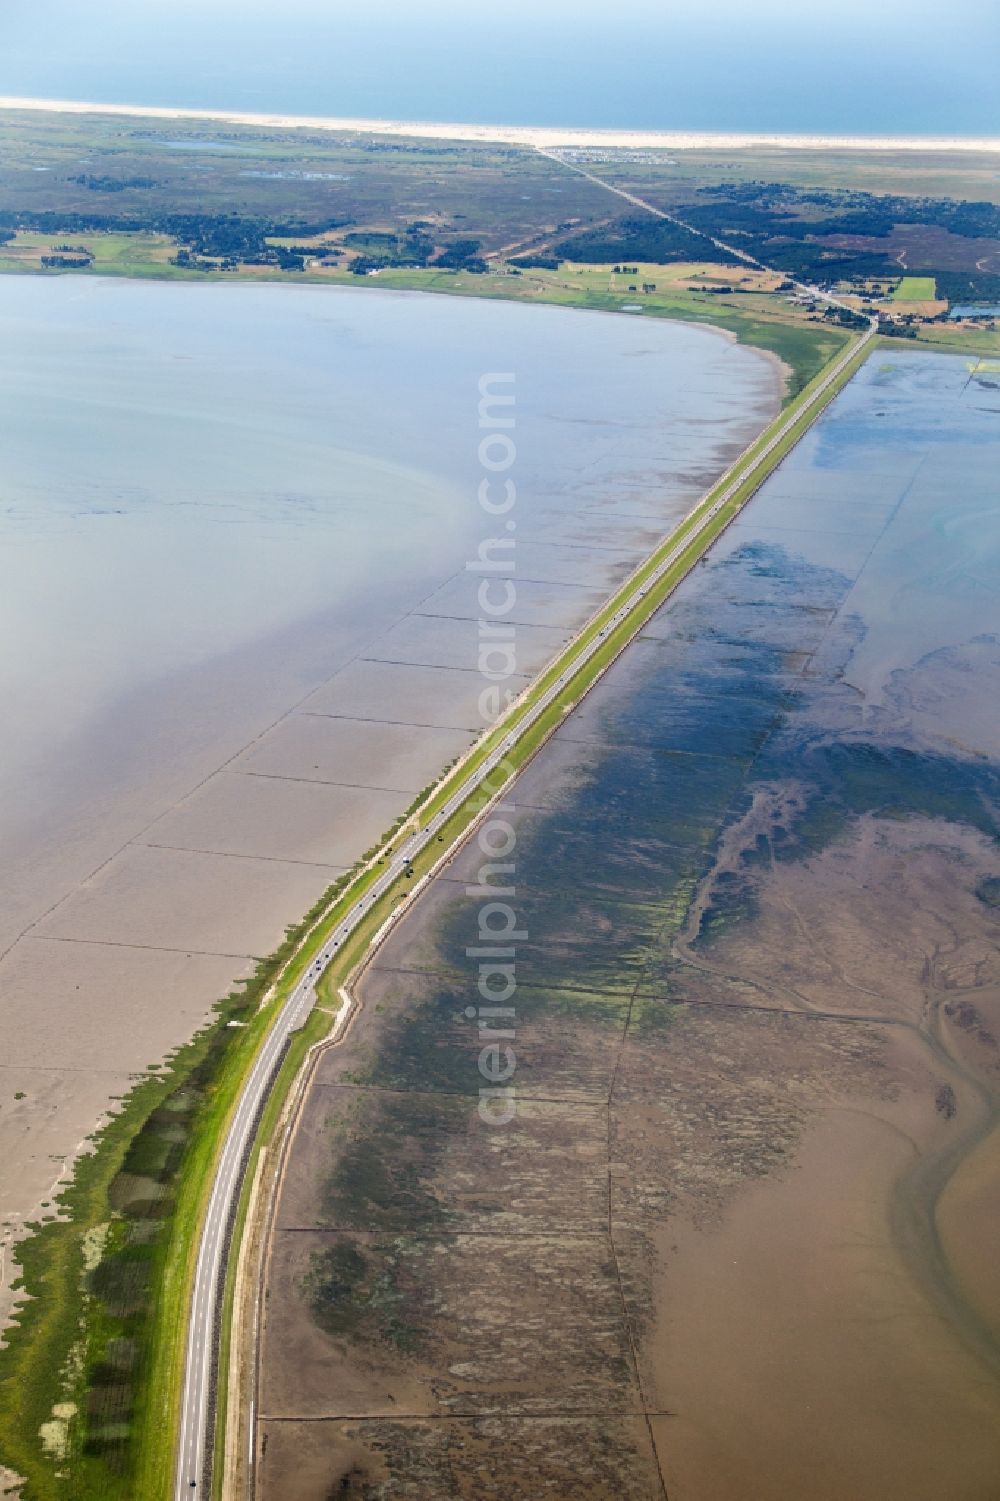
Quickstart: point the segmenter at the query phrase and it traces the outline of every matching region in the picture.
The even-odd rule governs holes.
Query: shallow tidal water
[[[3,741],[0,750],[0,834],[6,842],[58,804],[62,837],[83,799],[125,797],[166,751],[173,760],[170,790],[203,770],[208,733],[227,746],[272,717],[281,695],[298,696],[456,572],[479,541],[477,383],[484,372],[513,370],[518,378],[518,477],[525,501],[518,516],[526,539],[602,544],[607,538],[605,506],[616,510],[616,544],[642,548],[689,501],[696,476],[742,437],[739,411],[767,399],[771,382],[758,359],[716,337],[678,326],[638,331],[626,320],[371,292],[182,286],[6,278],[0,284],[6,358],[0,390],[4,445],[0,502]],[[250,700],[235,705],[222,686],[213,725],[205,688],[234,676]],[[722,402],[725,420],[706,443],[705,421]],[[256,688],[242,658],[250,650],[261,668]],[[189,706],[196,721],[172,731]]]
[[[476,607],[464,565],[495,527],[479,508],[479,378],[497,371],[514,373],[520,652],[514,688],[521,687],[772,414],[780,398],[778,372],[764,359],[706,330],[581,313],[359,289],[154,284],[69,277],[1,279],[0,464],[0,1042],[7,1103],[0,1110],[0,1213],[14,1236],[130,1078],[189,1037],[223,996],[477,734]]]
[[[517,1117],[492,1129],[477,1114],[482,1039],[475,1024],[477,904],[463,895],[484,861],[472,842],[389,940],[363,981],[364,1008],[349,1041],[322,1064],[296,1144],[275,1234],[259,1430],[266,1501],[319,1498],[349,1474],[383,1494],[476,1496],[477,1476],[503,1452],[506,1495],[649,1498],[856,1501],[983,1501],[1000,1464],[1000,1317],[988,1252],[998,1230],[1000,1055],[1000,508],[997,504],[1000,386],[990,369],[956,356],[878,350],[730,530],[531,764],[516,786],[517,988],[512,1019]],[[315,1424],[335,1390],[363,1421]]]

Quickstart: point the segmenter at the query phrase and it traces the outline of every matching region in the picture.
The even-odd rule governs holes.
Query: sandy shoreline
[[[268,128],[302,128],[392,136],[416,136],[432,139],[546,147],[561,146],[680,150],[770,147],[794,150],[928,151],[1000,153],[1000,138],[884,136],[836,136],[800,134],[630,130],[597,128],[503,125],[261,113],[0,96],[0,110],[19,110],[84,115],[95,114],[173,120],[201,120]]]

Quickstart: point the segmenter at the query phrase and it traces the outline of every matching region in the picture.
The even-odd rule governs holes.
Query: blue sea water
[[[404,0],[379,0],[360,8],[293,0],[281,7],[221,0],[135,3],[107,0],[99,18],[73,0],[41,0],[33,6],[0,9],[0,94],[153,105],[352,116],[551,125],[868,134],[992,134],[996,132],[995,78],[1000,49],[1000,11],[977,0],[961,0],[949,11],[948,30],[961,46],[943,48],[937,22],[922,25],[919,10],[895,2],[863,13],[854,0],[816,12],[778,0],[747,7],[725,0],[701,14],[643,0],[615,15],[587,0],[569,9],[563,0],[512,0],[502,9],[458,7],[448,0],[416,7]]]

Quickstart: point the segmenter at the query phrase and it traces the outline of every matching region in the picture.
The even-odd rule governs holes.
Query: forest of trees
[[[128,178],[116,178],[85,173],[70,177],[68,180],[81,185],[94,192],[116,193],[131,189],[153,189],[159,185],[155,179],[143,176],[135,176]]]
[[[551,256],[560,260],[580,262],[612,263],[624,261],[666,263],[683,260],[716,260],[722,262],[729,260],[700,235],[692,233],[668,221],[645,215],[630,215],[601,228],[574,234],[558,242],[552,247]],[[538,257],[515,258],[512,264],[524,266],[540,263]]]
[[[433,263],[438,268],[462,270],[479,273],[485,272],[488,268],[488,263],[479,255],[481,241],[471,238],[464,238],[455,241],[444,250]]]
[[[898,245],[845,247],[830,245],[830,238],[848,235],[888,241],[900,225],[934,228],[957,237],[994,240],[1000,255],[1000,206],[991,203],[915,196],[879,195],[858,191],[800,190],[787,184],[755,182],[699,188],[696,201],[677,211],[687,221],[707,232],[737,242],[755,256],[802,279],[831,281],[858,276],[899,275]],[[989,294],[987,287],[998,278],[973,269],[979,248],[969,250],[970,270],[958,272],[935,264],[932,249],[915,269],[936,277],[940,296],[953,296],[943,288],[963,284],[962,296]]]
[[[691,229],[645,215],[626,215],[601,228],[571,234],[555,243],[548,252],[514,259],[517,267],[556,266],[562,260],[605,263],[627,260],[661,263],[688,259],[729,263],[732,257],[712,244],[711,235],[800,280],[830,284],[837,281],[900,274],[898,247],[889,240],[900,224],[934,227],[961,238],[994,239],[1000,255],[1000,206],[986,202],[798,189],[784,183],[754,182],[706,187],[696,190],[694,201],[676,206],[676,213]],[[996,300],[1000,295],[1000,275],[974,270],[957,271],[929,263],[916,268],[936,277],[939,296],[953,300]],[[847,235],[887,241],[885,247],[831,245],[831,238]]]
[[[1000,304],[1000,274],[977,271],[937,271],[936,276],[936,285],[938,297],[952,303],[981,303]]]

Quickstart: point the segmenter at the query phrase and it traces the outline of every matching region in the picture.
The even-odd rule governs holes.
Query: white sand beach
[[[692,150],[775,148],[794,150],[833,150],[1000,153],[1000,137],[892,136],[847,136],[799,134],[632,130],[568,127],[546,127],[298,115],[114,104],[83,101],[0,96],[0,110],[127,116],[167,120],[201,120],[265,128],[327,130],[334,133],[385,135],[498,144],[516,144],[545,149],[560,146],[582,148]]]

